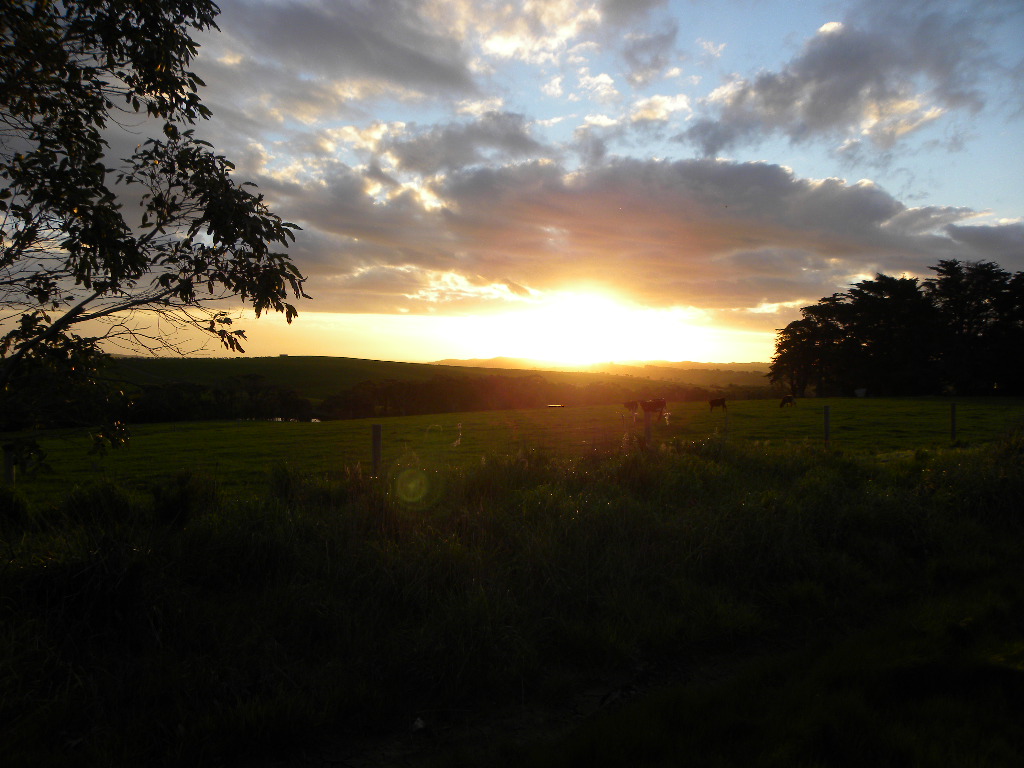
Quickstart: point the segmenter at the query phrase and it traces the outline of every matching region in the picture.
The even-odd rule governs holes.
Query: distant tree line
[[[1024,394],[1024,271],[1011,274],[994,263],[945,260],[930,268],[936,276],[923,280],[879,274],[801,310],[801,317],[777,333],[776,350],[769,369],[770,381],[797,396],[850,396],[862,389],[873,395],[959,394],[965,395]]]
[[[313,403],[293,390],[269,383],[260,375],[250,374],[230,378],[211,386],[189,382],[177,382],[145,386],[126,395],[125,420],[129,423],[142,423],[231,419],[259,419],[282,418],[308,420],[314,416]]]
[[[735,399],[775,396],[769,387],[731,387],[724,389],[711,389],[683,384],[647,380],[627,383],[593,382],[583,386],[549,381],[539,374],[530,373],[523,375],[496,374],[485,376],[438,375],[426,380],[367,380],[316,403],[291,389],[268,383],[260,374],[232,377],[214,385],[183,382],[144,386],[126,395],[124,419],[129,423],[165,422],[228,419],[263,419],[278,418],[304,420],[315,418],[326,420],[531,408],[554,404],[569,406],[620,404],[630,400],[664,397],[670,402],[700,401],[723,395]]]

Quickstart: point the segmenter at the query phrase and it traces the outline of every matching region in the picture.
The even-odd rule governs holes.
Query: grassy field
[[[57,473],[0,489],[0,752],[11,766],[204,766],[386,765],[429,766],[970,766],[1000,768],[1024,764],[1024,518],[1024,436],[1021,401],[957,401],[960,442],[950,445],[948,401],[809,400],[782,411],[774,402],[735,402],[727,414],[673,404],[669,423],[654,428],[655,450],[643,450],[618,409],[559,409],[384,420],[386,472],[378,479],[353,467],[369,463],[369,422],[182,424],[141,428],[130,446],[90,463],[77,444],[52,437],[47,444]],[[822,446],[822,407],[832,412],[833,445]],[[596,690],[600,703],[579,716],[575,704]]]
[[[79,434],[56,433],[41,441],[56,472],[22,480],[22,490],[32,499],[57,498],[69,486],[103,478],[139,487],[186,470],[214,474],[227,492],[263,491],[270,467],[283,462],[302,472],[319,473],[359,467],[368,473],[372,467],[371,424],[382,424],[384,467],[412,461],[435,468],[479,463],[481,457],[501,455],[535,449],[560,457],[574,457],[596,450],[610,450],[644,435],[643,423],[620,407],[551,408],[312,423],[266,422],[208,422],[135,426],[130,443],[101,457],[87,456],[85,439]],[[830,410],[830,448],[875,454],[944,447],[952,444],[950,401],[936,398],[910,399],[841,399],[801,400],[796,407],[781,409],[775,400],[732,401],[727,412],[711,412],[705,403],[669,403],[669,422],[651,425],[654,444],[699,440],[713,436],[771,444],[824,446],[824,407]],[[956,402],[957,441],[967,445],[997,439],[1024,422],[1024,399],[961,399]]]

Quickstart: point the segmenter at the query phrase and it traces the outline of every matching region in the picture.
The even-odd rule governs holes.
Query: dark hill
[[[555,370],[526,367],[525,362],[507,358],[498,358],[491,361],[446,361],[428,364],[318,356],[281,356],[275,357],[191,358],[151,358],[131,357],[115,358],[110,373],[111,377],[129,387],[188,383],[210,386],[235,377],[260,376],[268,384],[293,390],[303,397],[319,400],[366,382],[403,381],[428,381],[439,376],[478,377],[501,375],[512,377],[539,375],[551,383],[585,387],[592,384],[616,384],[628,386],[637,379],[722,388],[733,386],[750,387],[767,385],[763,371],[752,371],[747,367],[759,364],[738,364],[718,367],[686,368],[678,366],[701,365],[690,363],[623,364],[610,363],[579,370]]]

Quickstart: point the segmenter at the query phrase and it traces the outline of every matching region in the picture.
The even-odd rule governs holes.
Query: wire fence
[[[747,440],[771,444],[803,444],[835,449],[879,452],[939,448],[998,439],[1024,422],[1024,399],[948,401],[933,399],[878,400],[832,399],[799,401],[795,406],[781,407],[773,401],[736,401],[721,409],[695,403],[669,404],[664,414],[634,414],[622,408],[607,407],[542,409],[427,417],[431,423],[419,424],[407,419],[386,420],[380,427],[377,461],[384,464],[410,452],[432,462],[453,463],[471,461],[488,454],[507,454],[522,451],[546,451],[560,455],[579,455],[591,451],[605,452],[636,445],[659,445],[710,439]]]

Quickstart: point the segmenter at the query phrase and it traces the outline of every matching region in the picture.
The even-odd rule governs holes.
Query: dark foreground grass
[[[304,474],[280,464],[267,476],[265,494],[241,500],[201,473],[183,473],[144,493],[107,483],[78,488],[56,505],[31,507],[9,489],[0,489],[0,749],[10,765],[250,765],[294,758],[313,743],[352,744],[405,729],[418,716],[437,726],[470,711],[539,707],[567,700],[596,676],[672,669],[691,681],[614,712],[558,744],[502,745],[489,754],[437,748],[438,764],[661,765],[1012,765],[1024,759],[1019,723],[1024,640],[1021,546],[1024,529],[1024,443],[1018,436],[985,446],[878,459],[817,450],[715,440],[680,442],[659,451],[624,450],[567,460],[531,450],[442,471],[399,462],[382,482],[355,470]]]
[[[975,599],[926,600],[869,629],[855,632],[831,644],[818,640],[811,647],[747,663],[722,680],[673,685],[628,706],[593,718],[568,736],[554,742],[487,750],[486,759],[454,750],[433,764],[554,767],[585,766],[859,766],[1017,766],[1024,755],[1024,652],[1020,591],[1002,588],[980,603]]]

